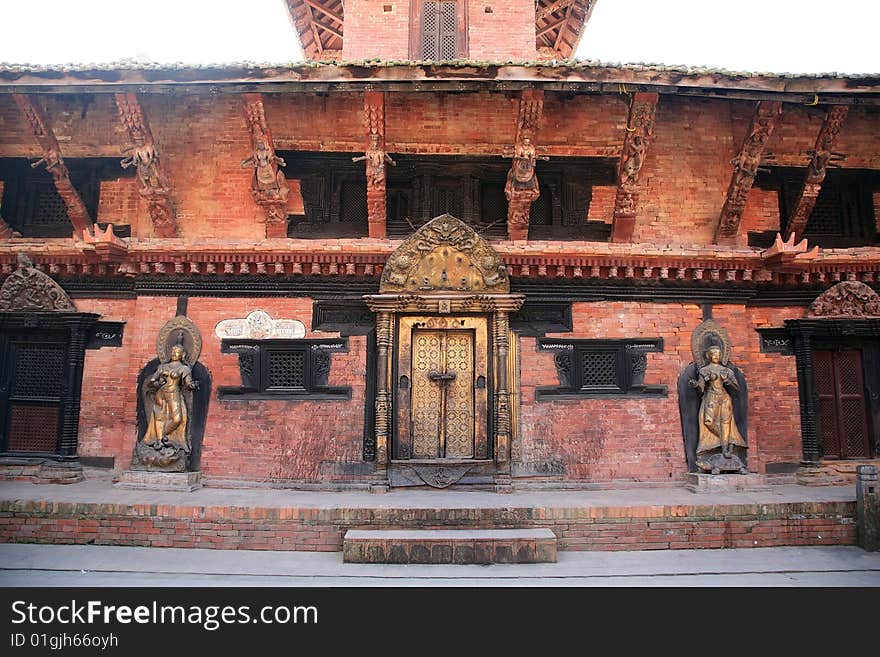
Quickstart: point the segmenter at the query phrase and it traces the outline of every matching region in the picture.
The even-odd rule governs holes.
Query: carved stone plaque
[[[246,318],[224,320],[218,323],[215,329],[215,334],[222,339],[248,339],[252,340],[275,339],[297,339],[305,336],[306,330],[304,323],[294,319],[274,319],[267,313],[260,310],[252,311]]]

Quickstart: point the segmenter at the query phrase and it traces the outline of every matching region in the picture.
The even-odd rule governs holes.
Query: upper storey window
[[[413,2],[414,14],[412,22],[411,53],[414,59],[429,60],[450,60],[467,56],[466,39],[466,8],[464,0],[454,1],[424,1]]]
[[[811,244],[827,248],[862,246],[876,243],[878,238],[873,197],[874,193],[880,190],[880,172],[870,170],[850,169],[830,169],[827,174],[803,234]],[[759,173],[755,183],[757,187],[779,192],[780,231],[796,206],[805,176],[805,170],[801,168],[783,167],[770,167],[768,171]],[[757,246],[764,246],[758,241],[762,238],[772,243],[772,235],[767,236],[750,234],[750,242]]]
[[[66,205],[56,189],[52,176],[43,167],[31,168],[29,160],[22,158],[0,158],[0,180],[4,181],[1,205],[3,219],[24,237],[52,238],[57,237],[70,237],[72,229]],[[81,198],[91,218],[96,221],[102,181],[132,176],[133,172],[127,172],[119,166],[119,158],[99,158],[65,158],[71,181]]]

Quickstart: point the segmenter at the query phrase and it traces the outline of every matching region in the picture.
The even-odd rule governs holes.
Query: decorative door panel
[[[399,334],[396,403],[396,437],[393,453],[395,459],[435,460],[488,459],[488,355],[486,323],[485,318],[424,318],[402,317]]]
[[[856,349],[823,350],[818,348],[813,354],[815,382],[819,401],[819,425],[824,457],[830,459],[869,458],[871,454],[867,420],[867,415],[861,351]]]

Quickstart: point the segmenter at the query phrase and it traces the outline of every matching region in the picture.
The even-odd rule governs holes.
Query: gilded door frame
[[[409,421],[413,401],[411,395],[414,384],[411,374],[411,344],[413,333],[418,330],[454,331],[458,330],[473,331],[474,369],[473,373],[474,383],[474,460],[487,460],[492,451],[490,426],[492,421],[491,402],[493,398],[491,394],[493,377],[489,338],[489,321],[486,315],[473,316],[399,316],[394,357],[393,418],[392,460],[410,459],[412,451],[406,448],[412,437]],[[479,376],[484,376],[483,388],[477,386]],[[402,385],[404,375],[409,379],[409,387]],[[439,461],[449,461],[445,457]]]

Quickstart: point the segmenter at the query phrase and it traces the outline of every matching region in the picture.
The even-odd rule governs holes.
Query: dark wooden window
[[[877,243],[878,239],[872,193],[880,191],[880,172],[868,170],[850,169],[829,169],[803,234],[811,244],[829,248],[867,245]],[[754,184],[761,189],[777,191],[779,196],[780,222],[779,231],[783,229],[797,202],[806,174],[805,168],[783,167],[773,167],[759,173]],[[750,245],[765,247],[771,245],[777,231],[748,233]]]
[[[31,169],[30,161],[24,158],[0,158],[0,179],[4,182],[2,200],[3,216],[6,222],[25,237],[71,237],[72,229],[65,204],[57,192],[52,176],[42,165]],[[97,220],[101,181],[134,176],[134,169],[124,170],[119,164],[119,158],[66,158],[65,163],[69,171],[71,182],[80,195],[92,220]],[[117,234],[124,235],[121,227]]]
[[[872,456],[867,417],[862,353],[860,349],[816,349],[813,353],[813,364],[816,388],[819,404],[819,429],[824,459],[868,458]]]
[[[333,339],[222,340],[221,352],[238,354],[242,386],[223,386],[218,389],[220,399],[349,399],[351,394],[350,387],[333,387],[328,385],[332,352],[348,352],[347,338]]]
[[[449,60],[467,57],[467,4],[466,0],[443,0],[439,1],[415,0],[411,4],[410,55],[412,59],[431,60]]]
[[[663,385],[644,385],[644,377],[647,366],[647,353],[663,351],[663,342],[662,338],[652,339],[595,340],[585,339],[556,339],[544,338],[538,340],[538,351],[552,352],[559,382],[559,386],[539,387],[536,391],[536,397],[539,401],[552,399],[599,396],[666,396],[667,388]]]
[[[463,220],[487,238],[506,238],[508,205],[504,190],[510,160],[505,158],[454,156],[412,156],[399,154],[394,156],[398,166],[388,168],[388,203],[387,228],[389,237],[398,238],[407,236],[431,218],[447,212]],[[529,236],[533,239],[576,239],[607,241],[610,236],[610,223],[586,221],[593,185],[613,185],[615,161],[603,158],[555,158],[549,162],[539,161],[537,172],[541,186],[541,194],[531,207]]]
[[[320,239],[330,237],[365,237],[368,233],[368,217],[366,193],[366,176],[363,162],[353,163],[351,154],[286,151],[278,151],[279,156],[283,157],[288,165],[282,169],[287,178],[299,180],[304,209],[303,215],[289,215],[288,237]]]

